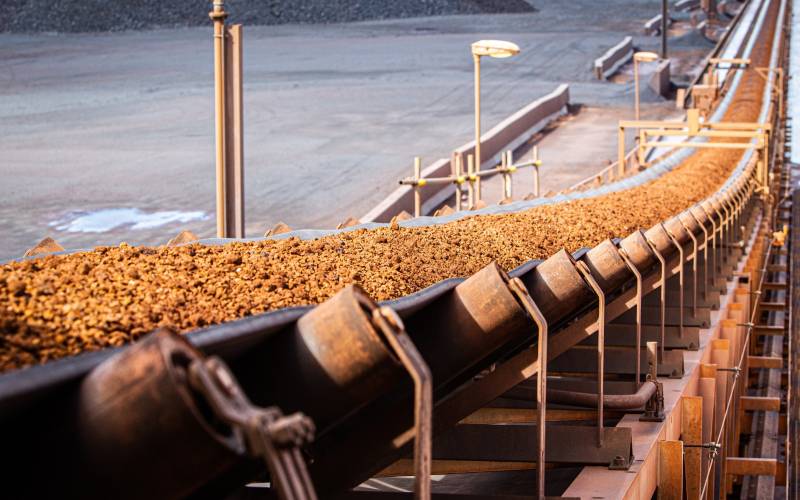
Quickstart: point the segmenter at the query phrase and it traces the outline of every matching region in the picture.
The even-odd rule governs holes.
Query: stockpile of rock
[[[113,31],[203,25],[209,23],[208,14],[211,2],[196,0],[3,0],[0,10],[0,32],[78,32]],[[227,0],[226,5],[231,21],[252,25],[298,23],[334,23],[378,19],[460,14],[532,12],[534,8],[527,0]]]

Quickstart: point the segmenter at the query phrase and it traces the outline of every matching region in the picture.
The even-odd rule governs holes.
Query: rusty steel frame
[[[547,361],[540,365],[537,376],[537,390],[536,394],[538,439],[537,468],[537,493],[540,500],[545,499],[545,478],[546,426],[547,388]],[[516,294],[526,311],[533,320],[537,328],[537,358],[543,360],[547,360],[548,328],[547,321],[539,308],[530,296],[524,284],[520,279],[515,277],[509,281],[509,288]]]
[[[598,340],[597,347],[597,360],[598,364],[597,375],[597,446],[602,448],[604,437],[604,424],[603,420],[604,398],[605,368],[605,335],[606,313],[606,303],[605,294],[584,262],[580,261],[575,264],[582,276],[586,280],[597,295],[598,301],[597,336]]]
[[[677,307],[679,319],[679,335],[681,339],[684,337],[684,265],[680,265],[679,270],[679,302]],[[679,242],[671,230],[665,227],[662,222],[662,226],[679,253],[679,259],[682,264],[684,261],[684,256],[683,247]],[[662,312],[662,325],[664,320],[665,309],[662,302],[661,314]],[[663,293],[666,294],[666,287],[663,287]],[[662,343],[664,340],[662,337]]]
[[[372,317],[373,321],[380,330],[394,352],[408,372],[414,383],[414,474],[415,478],[414,497],[418,500],[429,500],[431,496],[431,471],[432,449],[433,385],[431,373],[427,364],[405,331],[402,321],[395,311],[388,307],[384,306],[373,310]]]

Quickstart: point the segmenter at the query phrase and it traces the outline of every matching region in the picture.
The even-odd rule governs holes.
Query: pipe
[[[631,410],[643,407],[646,403],[656,392],[656,385],[652,380],[648,380],[639,387],[636,393],[623,395],[609,394],[604,394],[602,408],[609,410]],[[556,389],[547,389],[547,399],[549,403],[555,403],[573,406],[598,407],[598,395],[594,393],[579,392]]]

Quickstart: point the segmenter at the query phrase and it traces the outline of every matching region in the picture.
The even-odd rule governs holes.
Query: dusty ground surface
[[[534,14],[462,16],[318,26],[245,27],[245,130],[247,235],[258,236],[281,219],[293,227],[332,227],[349,215],[359,217],[395,188],[397,179],[408,174],[413,155],[432,160],[444,156],[472,136],[472,67],[467,44],[481,38],[506,38],[517,42],[524,51],[516,59],[484,63],[484,123],[489,126],[563,82],[570,82],[573,101],[593,106],[630,106],[632,85],[595,82],[590,71],[592,61],[627,34],[637,34],[657,6],[648,1],[585,1],[539,3]],[[0,145],[3,179],[0,190],[0,258],[17,257],[47,234],[69,249],[126,241],[132,244],[162,243],[183,227],[203,236],[213,235],[214,186],[210,27],[112,34],[39,36],[0,35]],[[72,224],[83,213],[108,209],[137,209],[146,215],[164,211],[181,212],[170,218],[158,213],[155,222],[135,224],[119,219],[117,227]],[[656,38],[636,37],[639,47],[654,49]]]

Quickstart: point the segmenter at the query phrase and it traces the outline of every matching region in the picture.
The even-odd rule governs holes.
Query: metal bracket
[[[625,471],[629,470],[631,465],[629,459],[618,454],[610,463],[608,469],[611,470],[618,470]]]
[[[709,450],[709,454],[713,460],[721,450],[722,446],[720,443],[712,442],[706,443],[697,445],[693,444],[688,444],[684,443],[684,448],[697,448]]]
[[[676,248],[678,250],[680,262],[679,267],[679,304],[678,308],[679,314],[679,338],[684,339],[684,323],[683,319],[684,313],[684,266],[685,262],[684,257],[684,251],[674,234],[661,223],[662,227],[667,234],[672,243]]]
[[[640,421],[651,422],[660,422],[665,419],[664,408],[663,384],[657,381],[658,365],[658,347],[656,342],[647,342],[648,362],[650,370],[647,379],[656,385],[656,391],[653,395],[647,402],[645,406],[645,412],[640,417]]]
[[[684,229],[690,237],[693,243],[692,258],[692,316],[696,318],[697,316],[697,267],[698,245],[697,239],[686,224],[679,218],[679,221]]]
[[[604,359],[605,337],[605,295],[602,289],[592,275],[587,265],[581,261],[577,261],[576,267],[586,281],[594,291],[598,298],[598,321],[597,319],[598,330],[598,421],[597,425],[598,429],[598,447],[602,447],[604,435],[603,419],[604,393]]]
[[[661,275],[659,287],[660,289],[660,341],[662,355],[663,355],[665,342],[665,313],[666,291],[666,262],[663,256],[658,249],[655,243],[651,239],[647,238],[646,240],[651,249],[661,264]]]
[[[636,335],[635,376],[637,390],[641,385],[641,338],[642,316],[642,275],[633,263],[626,251],[616,246],[618,253],[626,265],[636,278]]]
[[[706,210],[702,204],[697,205],[701,208],[707,217],[711,221],[712,227],[712,235],[711,239],[712,247],[712,267],[711,265],[712,275],[711,282],[716,283],[717,252],[717,240],[716,235],[718,231],[716,223],[710,212]],[[708,261],[706,260],[705,267],[708,268]]]
[[[518,277],[510,278],[509,285],[510,290],[516,295],[526,311],[535,322],[538,332],[537,346],[539,367],[538,372],[536,400],[538,413],[537,418],[538,444],[537,468],[538,496],[540,500],[545,499],[545,455],[546,441],[547,371],[547,363],[548,323],[538,307],[533,300],[523,282]]]
[[[276,407],[261,408],[252,405],[223,361],[215,356],[203,360],[193,361],[188,368],[188,384],[204,397],[215,415],[243,438],[247,454],[264,459],[269,470],[272,483],[279,498],[283,500],[316,500],[317,496],[299,448],[313,439],[314,423],[300,412],[286,416]]]
[[[405,331],[402,321],[394,310],[385,306],[373,310],[372,317],[373,324],[380,330],[391,348],[413,380],[415,389],[414,408],[414,467],[415,475],[414,498],[418,500],[429,500],[431,496],[432,424],[433,403],[432,399],[433,385],[430,370],[423,358]]]
[[[707,294],[708,282],[708,248],[709,234],[706,228],[694,214],[692,211],[688,211],[689,214],[695,221],[702,230],[704,235],[704,242],[702,247],[703,251],[704,266],[704,271],[702,291],[703,299],[706,303],[708,300]]]

